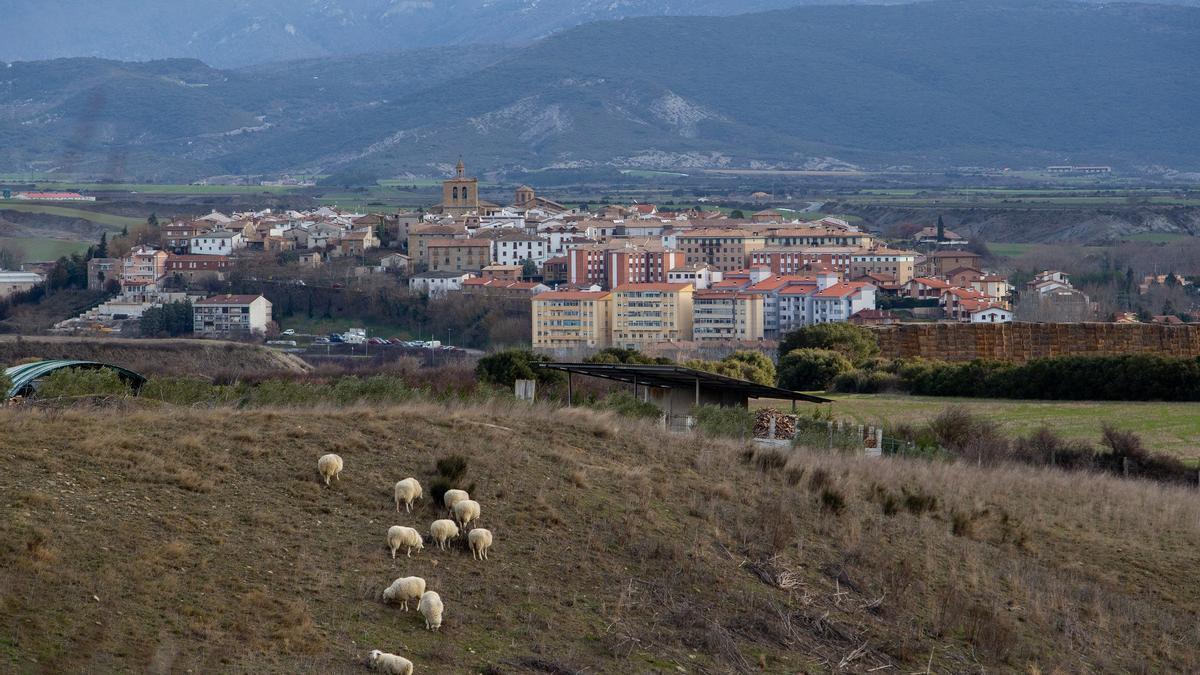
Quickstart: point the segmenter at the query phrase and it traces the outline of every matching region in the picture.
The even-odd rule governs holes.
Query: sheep
[[[418,606],[418,611],[424,616],[427,630],[438,630],[442,624],[443,604],[439,594],[433,591],[426,591],[421,597]]]
[[[468,535],[468,542],[474,559],[483,560],[487,560],[487,552],[493,541],[492,533],[488,529],[480,528],[474,528]]]
[[[411,512],[412,508],[412,503],[414,499],[421,499],[423,494],[422,486],[415,478],[409,477],[400,481],[395,484],[394,492],[396,511],[399,512],[401,502],[405,502],[406,512]]]
[[[459,532],[458,526],[453,520],[445,519],[440,519],[433,522],[430,527],[430,533],[433,539],[438,545],[440,549],[446,550],[446,545],[448,540],[458,536]]]
[[[469,523],[479,519],[481,510],[479,503],[473,500],[468,499],[459,502],[454,505],[453,510],[454,518],[464,530]]]
[[[318,461],[317,468],[326,485],[330,485],[331,478],[336,479],[340,481],[339,475],[343,468],[343,461],[341,457],[336,454],[331,453],[322,456]]]
[[[390,586],[383,591],[383,599],[385,603],[394,603],[399,602],[403,611],[409,611],[408,604],[409,600],[419,601],[427,586],[424,578],[413,576],[396,579]]]
[[[414,669],[413,663],[409,660],[405,658],[394,654],[386,653],[376,649],[371,651],[369,657],[369,663],[372,668],[388,675],[413,675]]]
[[[411,527],[399,526],[391,526],[387,533],[387,542],[391,552],[392,558],[395,559],[397,550],[402,547],[407,547],[407,556],[411,558],[411,552],[414,548],[419,551],[423,549],[423,539],[417,530]]]
[[[446,491],[443,498],[444,504],[446,508],[451,515],[453,514],[453,509],[455,504],[461,501],[470,499],[470,496],[467,491],[458,489],[452,489]]]

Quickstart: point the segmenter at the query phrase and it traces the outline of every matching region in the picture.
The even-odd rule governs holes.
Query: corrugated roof
[[[6,369],[5,373],[13,385],[4,393],[3,400],[19,395],[28,395],[32,390],[35,381],[47,376],[60,369],[73,368],[96,369],[107,368],[116,371],[120,377],[132,386],[136,392],[148,380],[143,375],[119,366],[97,362],[73,360],[45,360],[32,363],[24,364]]]

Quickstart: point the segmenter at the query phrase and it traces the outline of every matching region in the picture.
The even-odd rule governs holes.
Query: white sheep
[[[443,604],[439,594],[433,591],[426,591],[421,597],[418,606],[418,610],[424,617],[426,621],[426,626],[428,630],[438,630],[442,624]]]
[[[458,536],[459,532],[459,528],[453,520],[445,519],[440,519],[433,522],[430,527],[430,533],[434,542],[437,543],[440,549],[445,550],[448,540]]]
[[[413,675],[414,670],[414,666],[411,661],[403,657],[393,654],[383,652],[379,650],[371,650],[369,657],[369,662],[372,668],[388,675]]]
[[[493,541],[492,533],[488,529],[480,528],[474,528],[468,535],[468,542],[474,559],[483,560],[487,560],[487,552]]]
[[[452,489],[446,491],[443,498],[444,504],[449,513],[453,514],[454,505],[461,501],[470,499],[470,496],[467,491],[458,489]]]
[[[383,591],[383,599],[385,603],[400,603],[402,611],[409,611],[408,600],[418,601],[427,588],[424,578],[413,576],[396,579],[390,586]]]
[[[318,461],[317,467],[320,474],[324,479],[326,486],[330,484],[331,479],[335,479],[340,480],[339,476],[343,468],[343,461],[341,457],[336,454],[331,453],[322,456]]]
[[[401,502],[404,502],[405,506],[407,512],[411,512],[413,500],[422,498],[423,492],[422,487],[418,481],[412,477],[408,477],[396,483],[394,489],[396,511],[399,512]]]
[[[454,518],[464,530],[468,524],[479,519],[481,511],[480,503],[469,499],[458,502],[454,505],[453,510]]]
[[[419,551],[423,549],[423,540],[419,532],[413,528],[402,526],[391,526],[387,533],[387,542],[391,552],[392,558],[395,559],[397,550],[403,547],[407,548],[407,556],[411,558],[411,553],[414,548]]]

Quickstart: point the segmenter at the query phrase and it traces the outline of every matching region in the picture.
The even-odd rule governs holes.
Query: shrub
[[[687,360],[682,364],[686,367],[771,386],[776,383],[776,369],[774,363],[760,351],[738,351],[719,361],[696,359]]]
[[[839,491],[830,486],[825,486],[820,493],[820,501],[822,509],[839,515],[845,509],[845,498]]]
[[[878,393],[899,390],[901,382],[899,376],[895,374],[876,370],[854,369],[837,375],[830,384],[830,390],[841,393]]]
[[[436,461],[435,468],[437,475],[453,483],[458,483],[464,477],[467,470],[469,460],[465,457],[461,455],[451,455],[440,458]]]
[[[754,417],[748,409],[736,407],[705,406],[696,407],[693,411],[697,429],[708,436],[743,439],[753,436]]]
[[[122,396],[130,394],[130,387],[115,370],[109,369],[68,368],[56,371],[39,382],[36,388],[36,398],[47,399],[93,396]]]
[[[539,368],[535,364],[551,361],[550,357],[525,349],[512,349],[495,353],[482,358],[476,365],[476,375],[482,382],[510,387],[519,379],[536,380],[541,384],[556,382],[562,378],[560,373]]]
[[[836,351],[810,348],[801,348],[790,351],[781,359],[778,371],[779,386],[793,390],[826,390],[833,380],[840,375],[852,370],[852,365],[846,357]]]
[[[8,391],[12,386],[12,382],[6,373],[4,369],[0,368],[0,402],[1,404]]]
[[[658,420],[662,415],[662,410],[655,404],[642,400],[627,391],[619,391],[611,394],[600,403],[601,407],[609,409],[622,416],[637,419],[643,419]]]
[[[779,352],[781,360],[796,349],[816,349],[837,351],[854,364],[863,363],[879,354],[878,340],[870,329],[847,323],[826,323],[806,327],[787,334],[781,342]]]
[[[617,347],[608,347],[591,356],[584,359],[584,363],[611,364],[671,365],[675,362],[665,357],[653,357],[646,355],[635,349],[628,349]]]

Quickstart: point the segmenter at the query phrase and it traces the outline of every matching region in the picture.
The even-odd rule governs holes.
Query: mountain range
[[[222,71],[188,58],[134,64],[96,59],[65,59],[0,65],[0,171],[52,170],[172,180],[220,174],[361,171],[381,175],[438,173],[461,154],[477,168],[519,171],[604,165],[657,168],[703,167],[800,168],[861,167],[1034,166],[1063,163],[1200,168],[1200,90],[1193,83],[1200,64],[1200,9],[1179,6],[1016,0],[951,0],[892,6],[811,6],[725,17],[649,17],[587,23],[520,47],[461,46],[296,61]]]

